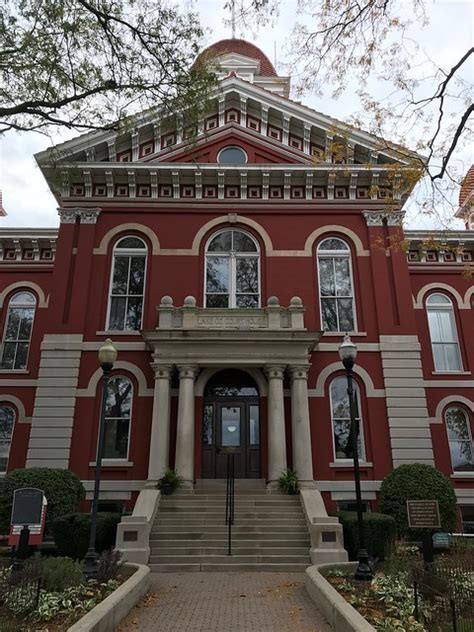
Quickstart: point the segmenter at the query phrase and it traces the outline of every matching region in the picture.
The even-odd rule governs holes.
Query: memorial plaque
[[[14,491],[13,504],[11,522],[12,525],[37,525],[41,524],[43,507],[43,491],[35,488],[22,488]]]
[[[418,529],[436,529],[441,527],[438,500],[406,500],[407,508],[408,522],[409,528]]]

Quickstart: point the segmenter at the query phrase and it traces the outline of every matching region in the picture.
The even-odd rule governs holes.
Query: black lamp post
[[[356,496],[358,528],[359,537],[358,565],[354,577],[356,580],[371,581],[373,577],[372,569],[369,564],[368,554],[365,545],[365,540],[363,522],[363,513],[361,493],[358,448],[359,426],[359,420],[355,408],[355,399],[353,383],[353,368],[357,354],[357,346],[351,341],[350,336],[346,333],[343,341],[339,347],[339,356],[346,370],[347,384],[348,386],[347,391],[349,399],[350,417],[351,424],[350,428],[349,441],[353,440],[351,448],[353,455],[354,473]]]
[[[97,510],[99,497],[102,459],[104,447],[105,429],[105,413],[106,409],[108,384],[113,365],[117,357],[117,351],[113,344],[111,339],[106,339],[105,343],[98,351],[99,362],[103,372],[102,379],[102,398],[101,411],[99,423],[99,434],[96,461],[94,492],[92,504],[90,533],[88,550],[84,559],[84,575],[88,578],[95,578],[97,571],[97,554],[95,548],[97,520]]]

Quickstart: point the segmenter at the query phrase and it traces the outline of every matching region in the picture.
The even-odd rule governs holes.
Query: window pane
[[[123,377],[114,377],[109,382],[107,392],[105,417],[120,418],[130,416],[130,412],[132,399],[132,385],[131,381]]]
[[[219,164],[244,164],[247,162],[247,158],[245,152],[241,149],[237,147],[229,147],[224,149],[219,153],[218,160]]]
[[[348,443],[350,432],[350,420],[333,420],[335,450],[335,459],[344,459],[353,457],[351,447]]]
[[[470,441],[466,441],[462,442],[449,442],[453,471],[473,471],[474,469],[473,461],[472,446]]]
[[[332,411],[333,418],[350,418],[349,401],[347,390],[347,379],[344,377],[334,379],[331,383],[330,391],[331,395]]]
[[[237,293],[258,293],[258,259],[255,257],[238,257],[236,260],[237,291]]]
[[[438,313],[439,326],[441,337],[442,342],[452,342],[456,340],[454,329],[453,315],[451,311],[441,311],[441,309]]]
[[[202,431],[203,445],[213,445],[213,405],[205,405],[204,407],[203,424]]]
[[[461,370],[461,365],[460,360],[459,349],[457,343],[452,343],[448,344],[443,344],[444,348],[446,360],[446,364],[447,370],[456,371]]]
[[[3,369],[9,369],[13,368],[14,360],[15,359],[16,343],[10,342],[5,342],[3,346],[2,362],[1,365]]]
[[[441,342],[442,340],[441,335],[440,322],[438,318],[438,312],[429,309],[428,314],[428,320],[431,342]]]
[[[10,308],[8,312],[8,320],[5,335],[5,340],[17,340],[20,325],[22,310],[21,308]]]
[[[130,279],[128,293],[131,295],[142,295],[144,287],[145,261],[145,257],[132,257],[131,260]]]
[[[111,302],[110,314],[109,327],[110,330],[123,330],[125,325],[125,321],[126,297],[112,297]]]
[[[145,245],[140,239],[133,237],[126,237],[117,242],[116,248],[123,249],[145,249]]]
[[[240,446],[240,407],[221,407],[221,445],[224,447]]]
[[[333,259],[325,258],[319,258],[319,269],[320,291],[320,296],[335,296],[335,283],[333,267]]]
[[[317,250],[348,250],[348,246],[341,240],[336,238],[328,238],[321,242]]]
[[[34,295],[28,292],[21,292],[12,297],[10,304],[35,304],[36,302]]]
[[[127,292],[128,275],[129,267],[130,257],[119,256],[115,256],[114,261],[114,270],[112,288],[112,294],[126,294]]]
[[[15,362],[14,369],[25,369],[27,364],[27,359],[29,343],[18,343],[17,346]]]
[[[353,331],[354,329],[353,300],[349,298],[347,299],[337,299],[339,319],[339,331]]]
[[[249,408],[249,439],[250,445],[259,446],[259,405],[250,405]]]
[[[349,258],[334,258],[335,272],[335,279],[336,291],[338,296],[352,296],[352,292],[350,276]]]
[[[129,419],[105,419],[105,426],[104,449],[104,458],[126,459],[128,450]]]
[[[216,292],[228,293],[229,289],[229,257],[213,257],[207,257],[207,273],[206,288],[207,292]]]
[[[462,441],[469,440],[469,435],[467,419],[462,409],[458,408],[449,408],[445,414],[449,440],[460,440]]]
[[[8,460],[15,416],[13,409],[9,407],[3,406],[0,409],[0,472],[6,471]]]
[[[213,238],[208,247],[208,252],[229,252],[231,249],[231,239],[232,235],[231,231],[226,231],[219,234]]]
[[[449,298],[444,295],[440,294],[433,294],[428,297],[427,302],[429,304],[436,304],[451,305],[451,302]]]
[[[445,371],[447,368],[445,359],[444,348],[443,344],[438,343],[432,345],[433,354],[434,360],[435,370],[440,371]]]
[[[257,248],[253,240],[249,236],[244,233],[237,231],[233,231],[233,250],[236,252],[257,252]]]
[[[228,295],[224,294],[218,295],[207,294],[206,297],[206,307],[213,308],[228,308]]]
[[[18,337],[20,340],[29,341],[30,339],[32,323],[33,322],[34,310],[26,308],[22,310],[22,311]]]
[[[322,322],[322,328],[326,331],[337,331],[338,327],[336,311],[336,299],[328,298],[321,298]]]
[[[239,308],[258,308],[259,301],[257,300],[259,299],[258,295],[237,295],[236,300],[236,306]]]
[[[141,328],[143,297],[131,297],[128,301],[126,324],[126,329],[128,330],[137,331]]]

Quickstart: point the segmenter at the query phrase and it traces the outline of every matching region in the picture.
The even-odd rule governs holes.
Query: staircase
[[[264,480],[235,480],[235,523],[232,529],[232,556],[227,556],[228,528],[225,524],[225,480],[198,480],[194,493],[183,490],[161,498],[158,512],[150,536],[151,553],[149,563],[151,570],[157,572],[198,571],[273,571],[302,572],[310,565],[309,552],[310,540],[299,498],[278,493],[267,493]]]

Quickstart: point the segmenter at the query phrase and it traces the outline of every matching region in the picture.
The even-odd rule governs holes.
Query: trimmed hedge
[[[448,478],[443,474],[430,465],[413,463],[402,465],[393,470],[382,482],[380,492],[380,511],[395,518],[400,536],[420,537],[420,530],[410,530],[408,526],[406,500],[438,500],[441,522],[441,530],[449,532],[454,532],[456,525],[456,496]]]
[[[77,510],[81,501],[85,496],[84,486],[75,474],[69,470],[48,468],[32,468],[15,470],[9,473],[5,477],[0,479],[0,534],[7,534],[10,530],[10,523],[14,490],[25,487],[31,487],[43,490],[48,502],[48,506],[46,518],[46,532],[50,531],[52,522],[60,516]]]
[[[396,537],[397,527],[395,519],[389,516],[380,513],[371,512],[363,514],[364,532],[367,550],[370,556],[374,558],[383,559],[390,553]],[[359,538],[357,518],[357,512],[341,511],[336,514],[340,521],[343,527],[344,543],[345,547],[348,552],[350,559],[357,559],[357,555],[359,548]]]
[[[91,520],[91,514],[79,513],[73,513],[63,516],[55,520],[52,525],[53,536],[60,555],[67,556],[76,559],[83,559],[88,549]],[[117,526],[121,519],[121,514],[101,512],[97,514],[96,551],[99,553],[114,546],[115,544]]]

